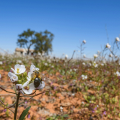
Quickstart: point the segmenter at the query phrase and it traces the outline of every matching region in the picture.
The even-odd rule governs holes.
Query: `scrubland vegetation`
[[[37,90],[37,93],[42,93],[43,96],[39,97],[32,97],[32,99],[28,99],[24,96],[25,98],[21,97],[20,101],[24,105],[19,104],[18,111],[21,107],[26,108],[26,104],[27,106],[31,105],[31,110],[26,117],[26,119],[37,120],[95,120],[119,120],[120,118],[120,59],[116,54],[115,50],[119,52],[119,38],[116,38],[112,46],[107,43],[102,51],[98,52],[93,56],[93,60],[87,59],[85,55],[82,54],[83,48],[82,48],[86,43],[85,39],[81,44],[80,50],[82,58],[74,59],[74,54],[76,51],[73,52],[73,56],[69,60],[67,55],[60,58],[53,57],[49,56],[44,56],[43,54],[35,56],[19,56],[11,55],[7,54],[3,56],[1,53],[0,58],[0,72],[1,76],[0,81],[0,87],[4,89],[1,89],[0,94],[5,90],[5,86],[11,84],[11,82],[4,72],[9,72],[12,67],[13,69],[16,64],[25,65],[27,71],[29,71],[30,65],[33,64],[38,68],[41,73],[42,80],[45,82],[45,87],[41,90]],[[9,105],[5,103],[6,96],[0,95],[0,109],[1,111],[0,116],[0,120],[4,119],[9,120],[13,119],[11,117],[13,113],[11,113]],[[31,111],[33,106],[36,106],[36,110]],[[11,89],[15,90],[14,89],[13,85],[11,85]],[[11,107],[14,111],[15,106]],[[13,105],[15,100],[13,98]],[[39,112],[43,110],[45,112]],[[44,91],[44,95],[42,92]],[[107,53],[110,52],[110,54]]]

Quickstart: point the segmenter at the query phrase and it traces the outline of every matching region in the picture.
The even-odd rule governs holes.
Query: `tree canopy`
[[[43,51],[47,54],[50,52],[52,52],[52,42],[54,35],[50,32],[46,30],[43,32],[37,33],[35,34],[36,38],[35,49],[36,52],[38,52],[42,53]]]
[[[26,31],[25,31],[17,36],[19,36],[19,39],[17,41],[17,45],[20,47],[27,48],[28,52],[27,50],[27,54],[29,54],[30,47],[33,45],[34,45],[34,49],[36,53],[40,52],[41,54],[43,51],[47,54],[50,52],[48,51],[52,52],[52,42],[54,35],[50,32],[46,30],[43,32],[37,33],[39,32],[32,31],[29,29]]]

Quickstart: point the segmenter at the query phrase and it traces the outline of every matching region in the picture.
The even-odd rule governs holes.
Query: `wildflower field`
[[[95,54],[94,53],[93,60],[88,60],[84,54],[82,59],[74,59],[74,55],[75,51],[73,52],[73,56],[70,58],[66,55],[60,58],[42,55],[30,56],[21,56],[11,55],[7,54],[3,56],[1,53],[0,57],[0,120],[14,120],[14,117],[16,102],[18,91],[20,92],[20,96],[18,106],[16,119],[19,120],[21,114],[27,107],[31,106],[26,116],[25,115],[25,120],[119,120],[120,118],[120,60],[119,56],[116,55],[114,51],[115,47],[119,52],[119,38],[116,38],[114,43],[112,47],[107,43],[102,51]],[[31,79],[31,75],[30,73],[33,69],[34,68],[40,72],[40,75],[42,82],[35,88],[29,86],[34,84],[31,83],[27,88],[22,82],[26,83],[26,81]],[[81,49],[83,52],[82,46],[86,44],[85,39],[81,44]],[[105,54],[106,50],[110,52],[110,54]],[[20,76],[20,72],[23,73],[21,80]],[[25,87],[19,89],[20,85]],[[104,58],[108,55],[108,59]],[[83,53],[81,52],[81,57]]]

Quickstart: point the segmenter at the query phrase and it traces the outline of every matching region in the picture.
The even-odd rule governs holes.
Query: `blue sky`
[[[20,34],[24,31],[25,31],[29,28],[34,31],[37,32],[42,32],[46,30],[50,31],[54,34],[54,38],[52,43],[53,47],[53,54],[58,57],[62,56],[63,53],[69,55],[67,56],[71,57],[74,50],[79,50],[78,46],[80,46],[80,42],[84,40],[86,40],[85,48],[84,53],[86,56],[91,57],[99,50],[100,51],[101,50],[101,46],[103,47],[106,43],[110,43],[116,38],[114,37],[119,37],[120,31],[120,1],[118,0],[3,0],[5,1],[0,1],[0,48],[11,51],[12,52],[14,51],[16,47],[18,47],[16,43],[18,38],[18,34]],[[106,24],[107,32],[109,37],[109,41],[108,42],[107,38],[105,26]],[[78,54],[80,53],[75,53]]]

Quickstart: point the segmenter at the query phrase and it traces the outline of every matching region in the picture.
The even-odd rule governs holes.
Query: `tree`
[[[20,39],[18,39],[17,44],[19,46],[25,48],[26,46],[27,50],[27,54],[29,54],[30,47],[34,44],[35,44],[35,39],[34,35],[35,31],[31,31],[29,28],[28,30],[23,32],[22,34],[18,35]],[[30,40],[30,38],[31,38],[31,39]]]
[[[35,47],[35,51],[38,52],[42,53],[44,51],[48,56],[49,51],[52,52],[52,42],[54,35],[50,32],[46,30],[43,32],[37,33],[35,34],[36,38],[35,46],[33,47]]]

